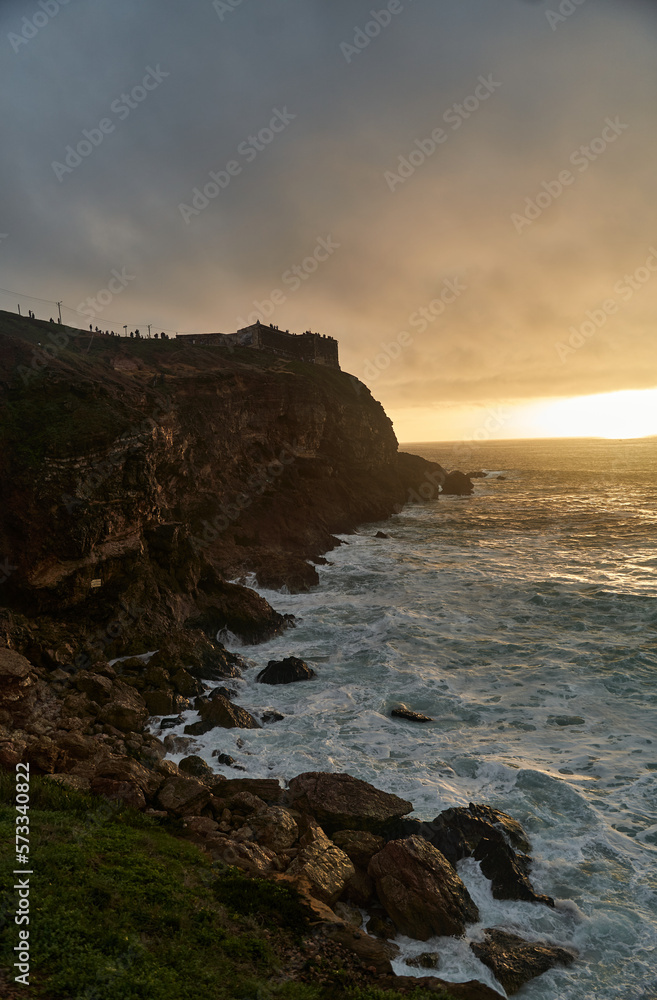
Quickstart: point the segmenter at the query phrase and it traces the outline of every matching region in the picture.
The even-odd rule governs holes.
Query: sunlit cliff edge
[[[340,370],[239,347],[196,346],[192,342],[104,337],[0,312],[0,476],[4,484],[0,521],[0,562],[4,561],[0,603],[27,614],[80,615],[101,622],[128,602],[179,623],[209,608],[224,608],[227,627],[239,592],[225,582],[253,573],[262,586],[303,591],[318,582],[315,566],[337,542],[333,534],[351,532],[358,524],[382,519],[401,509],[410,491],[441,467],[412,456],[399,456],[391,421],[363,383]]]

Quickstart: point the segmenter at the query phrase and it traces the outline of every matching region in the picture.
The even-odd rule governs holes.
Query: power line
[[[0,287],[0,292],[20,298],[51,305],[56,305],[59,310],[60,323],[62,307],[67,312],[72,314],[80,321],[88,317],[84,317],[75,309],[64,304],[62,300],[58,301],[54,300],[46,300],[33,295],[18,292],[14,290],[10,290]],[[140,323],[120,323],[107,317],[103,317],[104,324],[111,326],[126,327],[131,326],[138,330]],[[151,323],[152,324],[145,324],[150,330],[151,326],[156,326],[162,331],[169,334],[179,334],[181,330],[175,330]],[[202,335],[198,331],[196,335]],[[193,336],[196,334],[188,334],[187,335]],[[101,317],[95,317],[96,320]]]

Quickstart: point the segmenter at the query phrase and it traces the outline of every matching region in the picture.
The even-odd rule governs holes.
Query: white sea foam
[[[481,909],[481,924],[469,929],[469,940],[491,925],[578,949],[580,957],[571,968],[553,970],[522,988],[526,1000],[625,1000],[657,997],[657,621],[655,531],[657,524],[657,442],[631,448],[608,442],[488,443],[467,466],[499,469],[509,482],[477,480],[472,499],[450,498],[409,507],[384,525],[367,526],[330,554],[331,566],[319,567],[320,586],[308,595],[261,592],[279,611],[297,615],[297,627],[267,644],[242,649],[255,664],[236,682],[237,702],[255,714],[275,707],[285,719],[255,731],[216,729],[195,741],[198,752],[216,768],[213,750],[229,753],[250,775],[287,778],[306,770],[346,771],[411,800],[418,817],[429,820],[445,807],[483,801],[511,813],[525,826],[533,842],[535,888],[558,899],[557,907],[493,900],[489,885],[472,861],[460,868]],[[406,942],[396,972],[413,974],[402,958],[436,948],[442,955],[441,977],[493,981],[463,941]],[[316,681],[273,688],[257,683],[255,674],[269,659],[292,655],[303,657],[318,673]],[[390,718],[390,709],[400,702],[436,720],[419,725]],[[448,447],[422,452],[447,464]],[[392,537],[374,540],[377,527]]]

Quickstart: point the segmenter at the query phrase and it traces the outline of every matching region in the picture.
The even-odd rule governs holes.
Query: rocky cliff
[[[99,337],[2,313],[0,319],[0,475],[4,484],[0,522],[0,555],[5,561],[0,603],[24,613],[104,620],[120,606],[135,605],[178,622],[219,609],[212,623],[232,625],[227,603],[236,614],[240,601],[237,589],[225,583],[253,572],[261,585],[300,591],[317,583],[316,565],[337,542],[334,536],[398,510],[428,471],[441,475],[440,467],[409,456],[400,461],[392,424],[364,384],[344,372],[301,362],[285,362],[261,351],[196,346],[182,342]],[[242,593],[256,619],[266,602]],[[271,618],[264,629],[269,633],[285,623]]]

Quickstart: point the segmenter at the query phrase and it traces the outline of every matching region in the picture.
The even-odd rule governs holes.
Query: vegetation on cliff
[[[247,877],[238,870],[214,863],[194,845],[179,839],[183,824],[151,818],[135,810],[60,787],[46,779],[32,779],[31,823],[33,834],[34,904],[31,914],[33,994],[52,1000],[246,1000],[400,1000],[401,994],[370,987],[346,957],[342,969],[336,952],[324,957],[308,944],[312,932],[294,889]],[[0,862],[0,914],[5,928],[14,921],[13,858],[5,855]],[[13,777],[0,773],[0,838],[7,843],[14,838]],[[0,950],[0,963],[9,971],[13,962],[14,934],[4,933]],[[415,1000],[448,1000],[448,994],[420,990],[409,995]],[[3,989],[11,990],[9,975]]]

